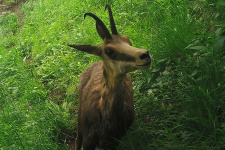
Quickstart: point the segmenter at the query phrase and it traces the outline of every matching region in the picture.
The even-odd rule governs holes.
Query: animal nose
[[[148,51],[145,52],[140,55],[140,59],[150,59],[150,55]]]

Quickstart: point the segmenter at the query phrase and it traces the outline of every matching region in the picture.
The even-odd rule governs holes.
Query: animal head
[[[108,8],[110,20],[110,22],[112,34],[111,35],[109,31],[106,27],[102,20],[100,19],[95,15],[91,13],[85,13],[84,17],[89,16],[96,20],[96,28],[99,35],[103,41],[103,44],[99,46],[87,45],[69,45],[69,46],[77,49],[78,50],[99,56],[103,61],[104,67],[109,69],[116,73],[121,74],[125,74],[131,71],[133,71],[137,69],[146,69],[150,67],[151,63],[151,58],[149,53],[147,50],[138,48],[132,46],[130,41],[128,37],[124,35],[119,34],[117,31],[115,24],[110,6],[107,4],[105,9],[107,9]]]

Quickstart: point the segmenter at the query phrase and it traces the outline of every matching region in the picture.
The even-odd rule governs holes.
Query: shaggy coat
[[[134,113],[133,94],[132,83],[128,73],[137,69],[146,69],[150,67],[151,59],[148,50],[133,47],[128,37],[122,35],[117,32],[113,18],[110,6],[106,4],[106,8],[108,8],[112,33],[111,35],[103,22],[95,15],[91,13],[86,13],[83,17],[90,16],[96,20],[96,28],[99,35],[103,39],[103,44],[99,46],[85,45],[68,45],[81,51],[99,56],[102,60],[102,62],[96,62],[85,70],[82,74],[80,79],[79,92],[78,128],[78,133],[76,143],[76,150],[80,150],[83,145],[83,150],[94,150],[97,146],[105,150],[115,150],[118,145],[118,141],[124,136],[126,131],[131,125],[134,119]]]
[[[78,113],[78,136],[82,136],[83,140],[83,146],[88,146],[83,149],[90,149],[96,145],[104,149],[115,149],[118,144],[118,140],[125,135],[126,128],[129,128],[133,121],[134,117],[133,92],[131,80],[127,73],[120,83],[114,87],[109,87],[105,81],[107,79],[107,75],[104,76],[103,62],[96,62],[82,73],[80,82],[79,99],[80,103]],[[77,141],[78,143],[82,142],[82,141]],[[80,140],[80,137],[76,138]]]

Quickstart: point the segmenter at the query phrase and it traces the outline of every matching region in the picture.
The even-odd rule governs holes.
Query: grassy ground
[[[225,149],[225,143],[225,61],[224,7],[225,2],[221,0],[215,2],[210,0],[182,1],[178,0],[132,1],[89,0],[81,1],[40,0],[36,1],[31,0],[21,4],[19,16],[11,12],[0,16],[0,117],[0,149],[72,149],[74,144],[78,98],[78,88],[80,74],[88,66],[99,59],[90,55],[75,51],[67,46],[67,44],[89,44],[98,45],[102,43],[96,32],[94,19],[89,18],[83,19],[84,12],[92,12],[99,16],[108,26],[108,13],[103,10],[106,3],[111,4],[114,14],[114,18],[119,32],[128,36],[131,40],[133,46],[148,49],[154,58],[152,69],[132,72],[135,102],[136,120],[134,124],[122,140],[119,149],[124,150],[171,149],[191,149]]]

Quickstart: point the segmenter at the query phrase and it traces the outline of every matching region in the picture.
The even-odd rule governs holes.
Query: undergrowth
[[[114,1],[110,0],[100,1],[87,0],[79,1],[40,0],[36,1],[30,0],[21,5],[22,21],[15,14],[10,13],[0,16],[0,103],[1,108],[0,115],[0,149],[70,149],[74,147],[78,98],[79,79],[82,71],[99,59],[94,56],[75,51],[66,45],[71,44],[87,44],[98,45],[102,43],[96,32],[94,19],[83,19],[84,12],[92,12],[98,16],[109,26],[108,12],[104,11],[105,4],[109,3],[112,7],[115,21],[119,32],[129,37],[133,46],[148,49],[154,59],[152,68],[148,70],[141,70],[130,73],[133,79],[136,119],[133,125],[121,142],[119,149],[123,150],[170,149],[225,149],[225,131],[225,101],[225,57],[224,4],[223,0],[216,1],[206,0],[189,1],[171,0],[139,1],[135,0],[129,1]]]

